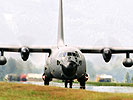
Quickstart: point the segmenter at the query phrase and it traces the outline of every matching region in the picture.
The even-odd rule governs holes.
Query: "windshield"
[[[67,56],[74,56],[79,57],[79,54],[78,53],[70,52],[69,52],[68,51]]]
[[[75,53],[73,52],[63,52],[59,53],[59,56],[57,57],[61,57],[70,56],[79,57],[79,55],[76,51]]]
[[[63,52],[59,54],[59,57],[65,57],[66,56],[66,52]]]

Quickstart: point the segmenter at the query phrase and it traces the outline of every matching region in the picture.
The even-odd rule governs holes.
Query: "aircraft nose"
[[[76,71],[77,71],[77,67],[78,65],[73,61],[69,61],[66,66],[62,65],[62,69],[64,74],[69,77],[73,77],[71,76],[75,75]]]

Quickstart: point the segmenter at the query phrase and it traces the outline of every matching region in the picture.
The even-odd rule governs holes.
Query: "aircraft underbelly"
[[[79,78],[87,72],[85,72],[86,70],[86,65],[85,64],[81,66],[78,66],[76,73],[74,76],[70,77],[65,76],[63,72],[61,67],[59,66],[54,69],[52,70],[54,70],[52,74],[53,77],[59,79],[78,79]]]

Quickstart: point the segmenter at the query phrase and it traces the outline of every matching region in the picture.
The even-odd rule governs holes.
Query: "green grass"
[[[57,87],[45,86],[41,86],[25,84],[9,83],[1,82],[0,85],[0,100],[133,100],[133,94],[114,93],[104,93],[88,91],[84,90],[76,89],[68,89]]]

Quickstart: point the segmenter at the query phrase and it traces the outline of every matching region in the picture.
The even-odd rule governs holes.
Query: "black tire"
[[[68,83],[66,79],[65,82],[65,88],[67,88]]]
[[[79,79],[78,80],[80,83],[80,89],[85,89],[85,82],[87,81],[85,77],[86,76],[83,76]]]
[[[85,89],[85,81],[80,81],[80,89]]]
[[[69,84],[69,88],[72,88],[72,81],[70,81]]]
[[[49,85],[49,80],[50,82],[49,78],[45,77],[44,84],[45,85]]]
[[[66,80],[65,81],[65,87],[66,89],[69,82],[69,88],[72,88],[72,82],[74,81]]]

